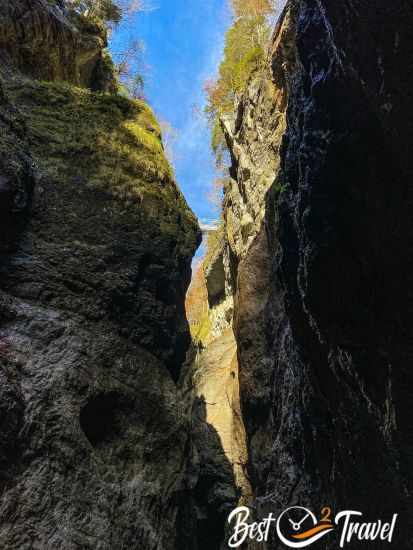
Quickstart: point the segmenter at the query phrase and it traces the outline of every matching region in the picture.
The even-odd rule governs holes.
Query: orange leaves
[[[225,103],[228,92],[226,88],[225,83],[222,79],[217,80],[209,79],[204,84],[204,91],[207,97],[208,106],[207,107],[207,114],[211,114],[213,116],[221,111],[221,106]]]
[[[232,6],[236,17],[243,17],[247,16],[258,17],[269,15],[273,9],[272,4],[270,0],[232,0]]]

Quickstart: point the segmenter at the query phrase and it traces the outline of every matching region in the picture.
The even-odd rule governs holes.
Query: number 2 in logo
[[[303,548],[309,546],[326,535],[334,529],[331,519],[331,507],[324,507],[321,511],[321,519],[318,523],[316,516],[309,510],[303,507],[297,506],[286,509],[280,516],[277,521],[276,528],[278,537],[284,544],[290,548]]]

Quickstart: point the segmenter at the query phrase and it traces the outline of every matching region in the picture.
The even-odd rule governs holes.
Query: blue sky
[[[194,106],[202,107],[204,103],[203,84],[205,80],[214,76],[222,56],[223,44],[225,32],[230,22],[230,12],[225,0],[151,0],[153,9],[137,14],[121,24],[114,32],[111,42],[111,51],[116,52],[122,51],[131,39],[141,39],[145,44],[144,63],[148,67],[144,69],[145,81],[145,95],[159,119],[168,121],[178,132],[173,148],[173,162],[177,180],[190,206],[201,220],[212,220],[219,215],[207,199],[209,189],[214,178],[214,161],[209,147],[210,136],[207,124],[203,117],[194,113]]]

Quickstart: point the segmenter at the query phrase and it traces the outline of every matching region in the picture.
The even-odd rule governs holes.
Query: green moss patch
[[[143,101],[133,101],[118,95],[99,94],[61,84],[29,81],[23,86],[10,87],[8,91],[24,116],[30,148],[34,155],[51,176],[58,180],[73,179],[86,180],[88,186],[107,192],[128,202],[142,201],[145,192],[153,193],[153,184],[158,186],[157,192],[162,192],[162,183],[173,178],[172,170],[164,154],[159,127],[150,108]]]

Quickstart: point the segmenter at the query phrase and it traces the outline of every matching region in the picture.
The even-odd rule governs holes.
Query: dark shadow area
[[[24,402],[20,386],[20,381],[10,367],[10,363],[14,360],[13,349],[8,339],[0,336],[0,494],[4,485],[12,480],[21,455],[21,431],[23,426],[24,410]],[[0,314],[0,324],[2,319]]]
[[[95,396],[89,400],[80,413],[80,423],[81,427],[89,441],[94,447],[106,441],[111,440],[115,436],[122,432],[122,426],[120,420],[124,412],[128,407],[127,403],[122,402],[120,395],[114,392]]]
[[[190,490],[189,496],[184,497],[187,502],[187,506],[181,506],[178,522],[178,547],[183,550],[218,550],[226,547],[226,528],[228,515],[236,507],[240,494],[236,484],[232,466],[226,456],[218,433],[212,425],[207,422],[207,411],[204,396],[195,398],[192,411],[192,461],[191,474],[196,476],[196,482]]]
[[[208,293],[208,300],[210,308],[211,308],[219,304],[225,297],[225,270],[223,260],[223,254],[221,253],[210,263],[206,277]]]

